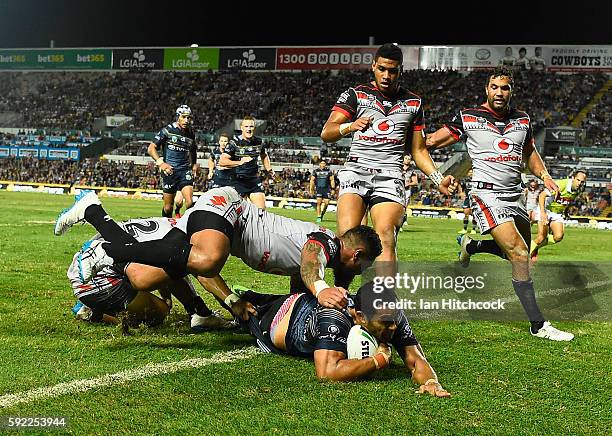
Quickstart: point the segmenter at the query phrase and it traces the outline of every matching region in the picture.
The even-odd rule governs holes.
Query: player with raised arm
[[[576,170],[569,178],[556,181],[559,191],[553,191],[545,189],[539,194],[538,201],[538,205],[534,210],[534,221],[538,221],[538,233],[534,240],[531,242],[530,253],[532,261],[536,261],[539,249],[546,245],[560,242],[564,236],[564,215],[567,208],[584,190],[586,185],[587,175],[586,170]],[[550,231],[553,235],[548,235]]]
[[[403,56],[401,48],[395,44],[383,44],[376,52],[372,68],[374,78],[371,82],[352,87],[342,93],[333,107],[330,115],[321,132],[321,139],[327,143],[336,142],[345,137],[351,136],[351,145],[348,157],[343,168],[338,173],[340,187],[337,210],[337,230],[339,234],[360,224],[368,208],[374,228],[381,238],[383,250],[381,256],[376,260],[390,262],[393,267],[385,272],[389,275],[395,275],[397,233],[403,222],[405,211],[405,191],[402,165],[407,143],[425,144],[423,102],[419,96],[400,86]],[[442,185],[447,191],[451,181],[449,177]]]
[[[176,111],[176,120],[158,132],[148,148],[148,154],[152,157],[162,173],[163,205],[162,216],[172,218],[175,195],[177,191],[181,192],[185,202],[186,210],[193,206],[193,179],[198,170],[197,157],[197,148],[195,134],[192,129],[193,115],[191,109],[185,105],[180,105]],[[163,156],[160,158],[158,147],[163,148]]]
[[[335,189],[335,181],[334,175],[330,168],[328,168],[327,163],[323,158],[319,162],[319,167],[313,170],[310,180],[310,192],[313,197],[316,193],[316,211],[317,215],[316,222],[318,223],[322,222],[325,213],[329,204],[331,198],[331,194]]]
[[[435,168],[428,149],[445,147],[465,138],[469,155],[473,166],[472,190],[470,194],[470,200],[481,234],[491,234],[493,240],[471,241],[468,235],[462,235],[460,261],[466,267],[471,255],[482,252],[494,254],[512,261],[512,285],[531,323],[530,333],[535,336],[558,341],[568,341],[573,338],[573,334],[556,329],[543,316],[536,301],[534,286],[529,273],[529,246],[531,238],[529,219],[527,215],[521,176],[522,163],[526,162],[531,173],[541,178],[549,191],[558,191],[558,187],[547,171],[543,161],[536,149],[529,114],[509,106],[514,86],[512,70],[505,67],[498,67],[487,78],[485,89],[486,101],[482,105],[463,109],[445,126],[428,136],[425,144],[418,142],[413,144],[413,158],[418,167],[426,174],[431,174]]]
[[[261,158],[263,167],[272,178],[274,178],[274,174],[269,157],[262,139],[255,136],[255,119],[250,116],[245,116],[240,125],[241,131],[241,135],[235,135],[229,142],[222,154],[219,161],[219,165],[223,167],[233,169],[235,177],[231,185],[238,191],[241,196],[247,198],[258,207],[262,209],[266,208],[262,182],[259,173],[259,167],[257,161],[258,157]]]

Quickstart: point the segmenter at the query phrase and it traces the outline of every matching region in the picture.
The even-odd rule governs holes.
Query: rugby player
[[[538,222],[538,233],[534,240],[531,242],[530,253],[532,261],[536,261],[539,249],[546,245],[560,242],[564,236],[564,217],[565,211],[570,204],[583,192],[586,185],[587,175],[586,171],[582,170],[577,170],[569,178],[556,181],[559,188],[558,192],[545,189],[539,194],[538,201],[538,206],[534,211],[534,220]],[[548,235],[550,231],[553,235]]]
[[[165,278],[158,286],[151,286],[149,274],[155,271],[143,270],[139,264],[129,263],[104,268],[87,281],[82,280],[79,274],[78,257],[77,251],[67,272],[75,297],[91,310],[87,320],[93,322],[104,321],[115,324],[119,323],[118,316],[126,312],[128,325],[137,325],[143,322],[149,325],[156,325],[161,323],[170,311],[168,302],[149,293],[160,287],[160,294],[169,296],[174,295],[183,305],[189,317],[192,330],[199,331],[214,329],[228,329],[236,326],[230,321],[226,320],[209,309],[196,291],[188,278],[174,279]],[[144,241],[162,238],[175,226],[176,220],[169,218],[154,218],[136,219],[117,223],[125,233],[125,240]],[[105,240],[99,233],[91,240]]]
[[[536,179],[530,180],[526,189],[525,188],[526,204],[526,209],[531,223],[536,222],[534,216],[534,212],[538,206],[538,201],[539,195],[542,191]]]
[[[359,288],[346,309],[340,310],[326,308],[320,305],[312,295],[303,293],[284,295],[261,294],[250,291],[241,294],[242,299],[251,303],[257,310],[257,317],[249,318],[249,327],[262,351],[313,358],[317,378],[344,381],[355,380],[369,375],[388,366],[391,358],[390,344],[394,347],[411,373],[413,381],[420,385],[418,393],[428,393],[437,397],[451,396],[440,384],[435,372],[427,360],[403,312],[381,304],[374,304],[374,300],[389,302],[396,301],[393,292],[373,293],[372,281]],[[377,339],[379,346],[375,355],[364,359],[347,359],[347,338],[352,325],[361,325]]]
[[[335,179],[331,169],[327,167],[327,163],[323,158],[319,162],[319,167],[313,170],[310,180],[310,192],[313,197],[316,193],[316,211],[317,215],[316,222],[318,223],[322,222],[325,213],[329,204],[331,197],[331,193],[335,188]]]
[[[472,227],[471,234],[476,234],[476,223],[474,218],[471,213],[471,208],[469,199],[470,193],[472,186],[472,182],[473,170],[470,168],[467,173],[467,177],[461,181],[460,185],[460,190],[465,196],[462,207],[463,207],[464,218],[463,221],[463,229],[458,232],[460,234],[468,234],[468,226],[471,218]]]
[[[184,197],[186,210],[193,206],[193,179],[198,170],[197,157],[197,149],[195,135],[191,127],[193,120],[192,110],[187,105],[180,105],[176,111],[176,120],[159,131],[148,147],[148,154],[152,157],[162,173],[163,205],[162,216],[172,218],[173,204],[176,192],[180,191]],[[159,154],[158,147],[163,147],[163,158]]]
[[[272,169],[270,159],[263,142],[261,138],[255,136],[255,119],[250,116],[246,116],[242,121],[240,127],[241,131],[241,135],[235,135],[229,142],[222,154],[219,161],[219,165],[228,168],[233,168],[235,177],[231,184],[241,196],[249,198],[251,202],[261,209],[265,209],[265,195],[263,191],[263,186],[259,174],[259,170],[257,159],[260,156],[264,168],[273,179],[275,174]]]
[[[419,96],[400,86],[403,56],[400,47],[395,44],[385,44],[377,49],[372,67],[374,80],[348,89],[339,96],[321,133],[322,140],[327,143],[336,142],[345,137],[351,136],[351,147],[343,169],[337,172],[340,186],[337,210],[337,230],[339,234],[360,224],[368,208],[374,228],[381,238],[383,250],[381,256],[376,260],[391,262],[392,269],[386,272],[393,276],[395,271],[397,232],[401,226],[405,215],[405,191],[402,165],[407,141],[425,146],[423,102]],[[447,177],[441,185],[442,192],[448,194],[451,178]]]
[[[491,234],[493,240],[471,241],[467,234],[462,236],[460,260],[464,265],[468,264],[471,255],[481,252],[494,254],[512,261],[512,285],[531,323],[531,334],[538,337],[559,341],[570,341],[574,335],[557,329],[546,321],[537,304],[532,280],[529,271],[530,222],[526,210],[521,175],[521,164],[525,161],[531,173],[542,179],[545,187],[551,192],[557,192],[559,188],[547,171],[543,161],[536,149],[529,114],[509,106],[514,84],[512,71],[506,67],[498,67],[488,76],[485,89],[486,101],[480,106],[463,109],[447,125],[427,136],[426,142],[414,142],[413,147],[413,158],[418,167],[428,176],[436,170],[429,152],[429,148],[439,148],[453,144],[464,137],[473,166],[472,189],[470,193],[470,201],[473,213],[478,223],[481,234]]]
[[[316,296],[323,306],[341,308],[347,305],[346,289],[354,277],[371,264],[381,251],[380,239],[373,229],[363,226],[350,229],[338,237],[331,231],[313,224],[276,215],[260,209],[242,198],[232,187],[209,189],[178,222],[175,228],[162,239],[137,243],[126,241],[123,230],[106,214],[94,192],[79,197],[73,206],[59,216],[55,228],[55,235],[64,234],[74,223],[85,220],[94,226],[110,243],[94,241],[83,248],[79,261],[79,267],[84,281],[102,267],[118,263],[131,261],[162,268],[173,278],[183,277],[189,273],[194,274],[208,290],[219,289],[229,296],[228,288],[220,279],[219,274],[230,253],[242,259],[247,265],[259,271],[291,276],[291,291],[307,291]],[[334,270],[335,286],[328,285],[324,279],[326,266]],[[153,286],[166,274],[160,269],[149,275]]]
[[[229,142],[230,138],[227,133],[220,134],[217,146],[212,148],[208,161],[208,174],[207,176],[208,180],[213,180],[213,187],[231,186],[234,175],[234,170],[232,169],[223,167],[219,163],[221,156]]]

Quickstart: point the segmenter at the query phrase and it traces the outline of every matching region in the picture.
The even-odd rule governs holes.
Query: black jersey
[[[165,162],[172,166],[175,171],[184,171],[191,170],[197,159],[197,149],[194,132],[191,128],[185,129],[181,129],[176,122],[168,125],[158,132],[152,142],[158,146],[163,148],[163,157]]]
[[[326,169],[317,168],[313,170],[312,174],[315,178],[315,184],[316,188],[324,190],[330,189],[331,185],[331,178],[333,177],[333,173],[330,168],[324,168]]]
[[[258,177],[259,170],[257,161],[259,156],[266,151],[265,146],[261,138],[257,137],[254,137],[249,140],[244,139],[241,135],[235,135],[229,142],[224,151],[224,153],[229,154],[232,160],[239,160],[244,157],[248,156],[252,158],[252,161],[242,165],[235,167],[235,173],[237,176],[249,178],[254,178]]]

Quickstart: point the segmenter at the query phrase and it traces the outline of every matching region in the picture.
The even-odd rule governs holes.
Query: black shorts
[[[186,186],[193,186],[193,176],[191,170],[174,170],[172,174],[168,175],[162,174],[162,184],[163,192],[173,194],[180,190]]]
[[[316,187],[316,198],[331,199],[331,192],[329,187],[325,188]]]
[[[127,279],[121,279],[121,283],[114,287],[109,289],[79,297],[79,300],[85,305],[92,309],[94,316],[98,314],[101,321],[101,314],[106,314],[114,316],[121,312],[126,310],[128,305],[132,302],[138,293],[131,285]]]
[[[471,206],[469,201],[469,197],[466,196],[466,197],[463,202],[463,205],[462,205],[464,209],[471,209]]]
[[[231,185],[230,186],[234,187],[239,194],[244,197],[250,194],[263,192],[263,186],[259,177],[250,177],[236,176]]]

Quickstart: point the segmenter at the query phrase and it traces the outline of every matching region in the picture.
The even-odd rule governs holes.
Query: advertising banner
[[[465,46],[445,47],[439,46],[426,46],[420,48],[419,61],[419,68],[424,69],[438,69],[469,70],[490,69],[500,65],[505,65],[518,70],[574,72],[580,71],[585,72],[591,71],[612,72],[612,46]]]
[[[276,48],[221,48],[220,51],[219,69],[224,70],[274,70],[276,66]]]
[[[164,50],[164,70],[178,70],[189,71],[214,70],[219,70],[219,48],[168,48]]]
[[[574,143],[579,139],[583,129],[576,129],[568,128],[570,129],[554,128],[546,128],[545,135],[545,141],[565,142],[569,142]]]
[[[377,47],[371,47],[282,47],[277,49],[277,55],[276,68],[279,70],[317,70],[340,69],[370,69]]]
[[[110,69],[112,60],[112,50],[108,49],[49,49],[37,50],[0,50],[0,69],[7,70],[7,69],[28,70],[98,70]]]
[[[133,69],[156,70],[162,70],[164,65],[163,63],[164,55],[163,49],[113,49],[113,69]]]

